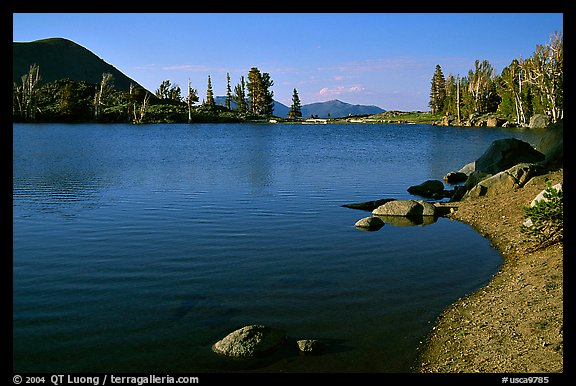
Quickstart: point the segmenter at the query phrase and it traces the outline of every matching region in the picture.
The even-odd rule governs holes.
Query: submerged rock
[[[446,174],[443,178],[445,182],[452,184],[452,183],[456,183],[463,182],[467,180],[468,176],[466,173],[462,172],[454,172],[454,171]]]
[[[418,185],[410,186],[407,190],[409,193],[426,197],[432,197],[436,195],[441,194],[444,190],[444,185],[442,181],[436,180],[428,180]]]
[[[266,354],[273,351],[286,341],[286,335],[284,331],[279,329],[269,327],[262,325],[249,325],[234,331],[212,346],[213,351],[219,354],[232,357],[245,358]]]
[[[391,201],[392,201],[396,200],[392,198],[387,198],[385,199],[381,199],[373,201],[370,201],[358,203],[345,204],[341,206],[345,207],[355,209],[371,211],[378,207],[379,206]]]
[[[366,217],[359,220],[354,224],[356,228],[361,228],[364,230],[369,230],[371,231],[378,230],[384,226],[384,222],[380,218],[372,216],[370,217]]]

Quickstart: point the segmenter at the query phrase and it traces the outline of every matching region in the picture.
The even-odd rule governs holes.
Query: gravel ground
[[[458,208],[452,216],[456,220],[469,224],[491,241],[493,246],[501,252],[504,262],[500,270],[485,288],[461,299],[443,312],[428,339],[419,364],[415,371],[425,373],[548,373],[563,372],[563,242],[542,248],[519,230],[524,216],[522,206],[528,206],[534,197],[545,188],[547,179],[554,184],[563,181],[563,168],[542,176],[532,178],[523,188],[493,197],[482,197],[458,203]]]

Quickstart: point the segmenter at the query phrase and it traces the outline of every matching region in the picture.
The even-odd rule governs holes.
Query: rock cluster
[[[550,121],[549,117],[544,114],[536,114],[531,117],[528,124],[519,124],[515,122],[506,120],[506,118],[492,114],[486,115],[482,115],[475,113],[469,115],[468,119],[461,118],[460,123],[455,115],[446,115],[441,118],[440,121],[436,121],[432,124],[442,126],[463,126],[486,127],[526,127],[532,129],[538,129],[547,127],[549,125]]]
[[[270,354],[278,349],[279,347],[288,343],[288,339],[284,330],[279,329],[263,325],[250,325],[237,329],[212,345],[213,351],[224,356],[234,358],[250,358],[259,357]],[[302,354],[317,354],[322,352],[325,347],[321,341],[314,339],[302,339],[296,341],[294,345]]]
[[[457,184],[453,190],[446,190],[443,182],[438,180],[428,180],[416,185],[411,186],[406,190],[412,194],[437,200],[447,198],[454,202],[487,195],[495,195],[521,188],[533,177],[543,174],[552,165],[563,162],[563,132],[562,125],[549,129],[548,134],[543,137],[539,146],[541,151],[537,150],[526,142],[513,138],[495,140],[486,151],[478,159],[463,166],[460,170],[447,173],[443,179],[449,184]],[[455,207],[443,207],[437,203],[433,203],[421,200],[406,200],[383,199],[361,203],[342,205],[349,208],[368,210],[372,210],[372,216],[360,219],[355,224],[356,228],[368,231],[380,230],[386,223],[399,226],[408,225],[425,225],[435,222],[437,217],[451,213]]]

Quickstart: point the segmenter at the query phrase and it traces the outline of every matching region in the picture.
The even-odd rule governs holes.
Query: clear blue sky
[[[440,64],[444,74],[466,75],[477,59],[489,61],[498,73],[515,58],[532,56],[537,44],[546,44],[555,31],[563,33],[563,13],[462,13],[230,13],[188,13],[184,14],[154,13],[89,13],[85,14],[63,13],[15,13],[13,17],[13,40],[20,42],[53,37],[67,38],[85,47],[153,92],[167,79],[181,87],[185,97],[188,78],[202,99],[206,96],[207,78],[210,74],[215,95],[225,95],[226,73],[230,73],[232,89],[253,66],[271,74],[275,99],[290,106],[294,87],[298,90],[302,104],[338,99],[353,104],[376,105],[387,110],[428,110],[430,83],[436,64]]]

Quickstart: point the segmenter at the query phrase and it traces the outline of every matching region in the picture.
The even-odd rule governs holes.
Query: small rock
[[[316,354],[323,350],[323,345],[320,341],[313,339],[304,339],[302,340],[298,340],[297,343],[299,349],[302,353],[311,354]]]
[[[261,325],[249,325],[234,331],[212,346],[213,351],[219,354],[232,357],[252,357],[268,353],[272,351],[285,342],[286,338],[286,333],[282,330]]]

